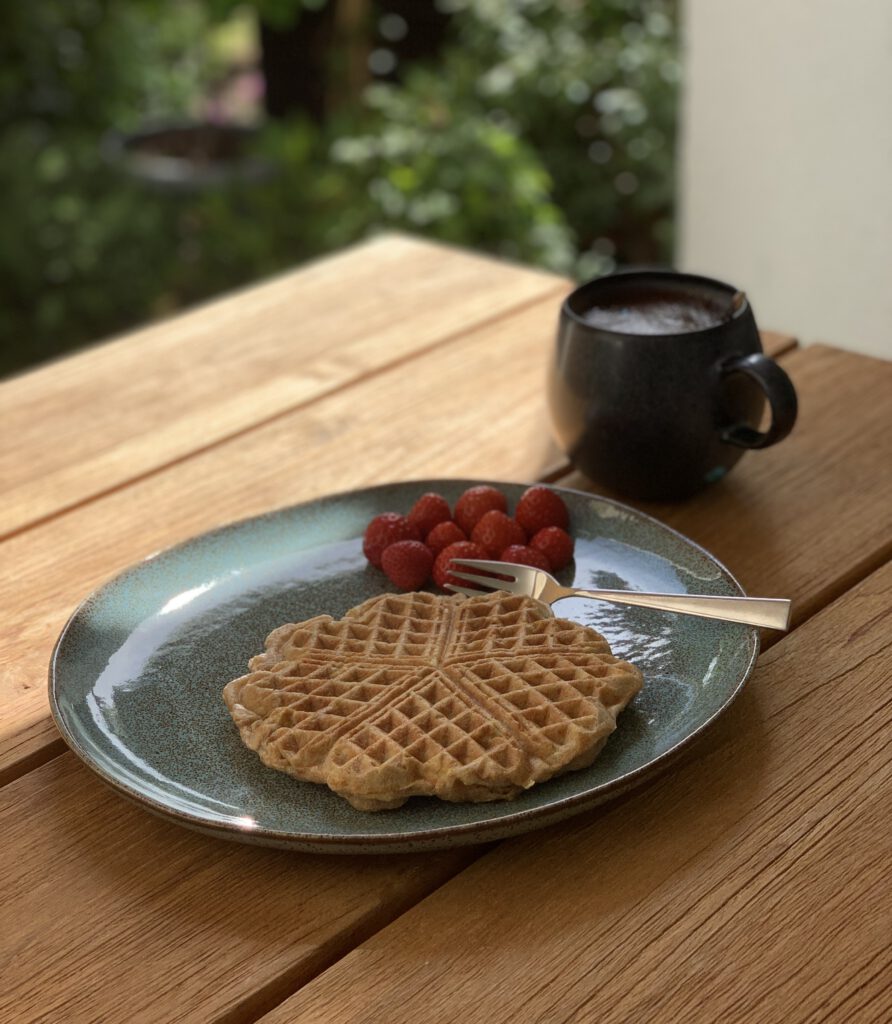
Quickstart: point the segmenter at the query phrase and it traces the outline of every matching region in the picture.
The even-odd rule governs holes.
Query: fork
[[[513,594],[532,597],[550,605],[563,598],[581,597],[621,604],[651,608],[781,630],[788,629],[792,604],[788,599],[739,597],[608,590],[589,590],[562,586],[547,572],[531,567],[504,562],[472,559],[453,559],[449,564],[499,574],[500,578],[450,569],[450,575],[492,590],[503,590]],[[480,591],[449,583],[447,589],[470,596],[480,595]]]

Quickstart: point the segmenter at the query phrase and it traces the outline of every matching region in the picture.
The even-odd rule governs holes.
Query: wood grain
[[[889,665],[892,660],[892,564],[879,571],[767,653],[744,695],[712,730],[718,736],[709,751],[698,750],[647,790],[614,807],[552,830],[503,844],[331,968],[261,1020],[263,1024],[414,1022],[424,1020],[535,1022],[719,1021],[744,1024],[887,1021],[892,1010],[892,901],[887,881],[892,834]]]
[[[336,491],[385,481],[442,475],[525,480],[537,479],[554,461],[557,452],[550,439],[542,385],[553,325],[553,303],[549,298],[426,355],[423,368],[407,387],[407,367],[396,367],[110,495],[6,541],[0,550],[17,573],[0,582],[0,606],[10,609],[0,637],[0,778],[10,779],[37,759],[46,740],[45,672],[53,642],[76,603],[95,585],[146,554],[222,522]],[[818,429],[810,461],[817,466],[808,486],[845,514],[846,527],[864,535],[857,548],[852,537],[825,551],[817,571],[808,558],[796,559],[779,584],[774,577],[776,557],[763,557],[769,543],[784,552],[801,550],[798,522],[780,515],[733,533],[740,548],[727,563],[735,573],[745,561],[753,588],[814,602],[810,587],[831,587],[850,572],[853,549],[859,557],[873,554],[878,542],[877,507],[866,501],[846,509],[839,481],[847,477],[851,460],[844,447],[822,453],[823,435]],[[760,486],[775,489],[799,469],[782,445],[773,453],[755,453],[752,460],[773,458],[773,474]],[[836,406],[828,430],[840,429],[851,437],[876,411]],[[826,374],[803,374],[805,404],[834,388],[841,367],[833,363]],[[841,355],[852,376],[858,377],[861,356]],[[832,531],[832,526],[814,517],[814,529]],[[877,502],[888,493],[876,482]],[[874,374],[868,359],[864,379]]]
[[[158,1022],[252,1021],[300,984],[480,855],[472,849],[417,857],[325,857],[287,853],[210,839],[160,820],[115,796],[68,753],[9,785],[0,796],[0,965],[0,1020],[16,1024],[55,1021],[77,1024],[98,1021]]]
[[[782,363],[794,382],[800,398],[800,417],[792,434],[775,448],[747,453],[724,481],[688,502],[676,504],[629,502],[688,535],[724,562],[749,593],[792,598],[794,602],[794,624],[802,621],[892,556],[892,363],[815,345],[788,354]],[[608,493],[575,472],[559,479],[562,485]]]
[[[264,421],[545,295],[552,296],[555,313],[568,284],[554,276],[404,237],[387,237],[205,306],[194,311],[0,385],[0,481],[5,496],[0,511],[0,537]]]

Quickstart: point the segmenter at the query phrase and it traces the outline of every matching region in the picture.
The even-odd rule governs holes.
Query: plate
[[[241,742],[220,695],[225,682],[243,673],[273,627],[326,612],[337,617],[365,599],[392,589],[383,574],[365,563],[360,536],[371,516],[386,510],[407,511],[422,491],[437,490],[452,502],[476,480],[422,480],[343,493],[229,525],[153,555],[122,573],[87,598],[74,613],[58,640],[50,665],[49,698],[56,723],[73,751],[109,784],[147,809],[205,833],[260,844],[320,852],[382,852],[430,849],[494,840],[548,825],[590,808],[651,776],[724,710],[744,685],[758,654],[758,632],[753,627],[569,598],[555,606],[556,614],[592,626],[606,636],[614,652],[641,668],[646,682],[593,766],[537,785],[511,802],[454,805],[431,798],[413,798],[396,811],[361,813],[323,786],[300,782],[266,767]],[[700,547],[657,521],[615,501],[557,487],[569,507],[577,555],[562,580],[586,587],[738,595],[743,591],[726,568]],[[513,507],[526,485],[500,484]]]

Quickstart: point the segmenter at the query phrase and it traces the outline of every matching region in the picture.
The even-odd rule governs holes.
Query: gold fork
[[[531,567],[504,562],[472,559],[453,559],[450,564],[498,574],[501,578],[449,569],[452,576],[491,589],[532,597],[550,605],[565,597],[581,597],[627,605],[645,607],[781,630],[788,629],[792,603],[786,599],[642,592],[615,590],[589,590],[562,586],[547,572]],[[480,591],[447,583],[447,589],[470,596],[478,595]]]

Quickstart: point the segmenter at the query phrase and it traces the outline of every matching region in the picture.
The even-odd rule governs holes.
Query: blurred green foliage
[[[154,121],[202,114],[202,99],[225,70],[212,44],[213,27],[236,7],[231,0],[45,0],[15,5],[0,47],[0,182],[5,228],[0,239],[0,373],[9,372],[303,261],[385,228],[403,229],[584,277],[603,272],[619,261],[664,261],[670,257],[678,69],[675,0],[440,0],[452,13],[452,41],[434,65],[401,68],[398,84],[372,83],[357,106],[336,111],[321,127],[303,119],[266,124],[257,145],[277,169],[271,180],[176,193],[151,188],[103,157],[102,141],[110,130],[128,131]],[[255,0],[254,10],[282,24],[318,0]]]
[[[459,43],[447,56],[445,75],[460,105],[473,103],[532,145],[552,180],[552,194],[572,229],[580,258],[576,270],[584,276],[610,269],[614,253],[624,262],[666,260],[670,252],[674,182],[676,113],[680,73],[675,3],[671,0],[449,0],[455,12]]]
[[[107,0],[59,0],[8,5],[0,46],[0,198],[4,228],[0,235],[0,373],[18,369],[135,324],[175,305],[167,298],[178,241],[169,205],[147,200],[144,190],[111,169],[100,153],[103,134],[112,126],[128,131],[146,119],[184,112],[214,74],[212,55],[191,49],[189,40],[200,36],[208,21],[199,5]]]

